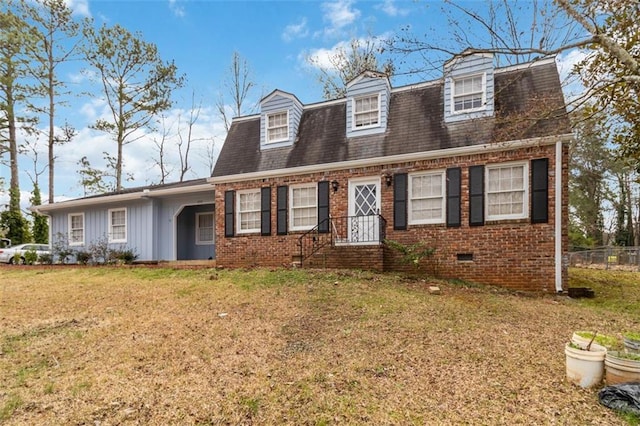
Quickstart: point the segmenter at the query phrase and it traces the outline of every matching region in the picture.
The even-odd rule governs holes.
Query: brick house
[[[494,70],[492,55],[466,53],[445,63],[442,79],[393,89],[385,75],[366,71],[348,84],[346,98],[304,106],[294,95],[277,89],[261,100],[259,114],[234,119],[211,177],[176,183],[130,188],[112,193],[31,207],[50,218],[50,242],[66,244],[75,251],[86,251],[100,241],[115,249],[126,247],[136,252],[140,261],[216,259],[217,265],[225,267],[301,265],[305,267],[356,268],[384,271],[409,269],[385,242],[391,240],[407,245],[422,242],[436,252],[420,266],[425,273],[524,290],[554,292],[566,289],[566,270],[563,260],[568,244],[568,143],[572,136],[554,58]]]
[[[259,114],[234,119],[209,183],[215,185],[215,257],[219,267],[289,266],[399,270],[408,268],[398,253],[383,242],[387,239],[406,244],[422,242],[436,252],[420,266],[427,272],[446,278],[456,278],[524,290],[551,292],[566,290],[566,270],[563,260],[567,247],[568,149],[571,133],[554,57],[503,68],[494,68],[491,54],[461,54],[445,64],[442,79],[393,89],[385,75],[366,71],[348,84],[346,98],[304,106],[294,95],[277,89],[261,100]]]

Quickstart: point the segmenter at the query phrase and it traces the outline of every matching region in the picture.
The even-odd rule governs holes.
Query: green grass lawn
[[[521,294],[457,282],[409,279],[400,275],[328,270],[184,270],[135,268],[3,267],[0,271],[0,423],[9,425],[92,424],[209,424],[327,425],[332,424],[587,424],[610,425],[639,424],[637,417],[622,416],[598,405],[597,389],[582,390],[565,381],[564,345],[575,330],[591,330],[617,337],[640,325],[640,273],[571,270],[571,285],[593,287],[596,298],[573,300],[565,296]],[[442,294],[429,294],[428,285],[439,285]]]

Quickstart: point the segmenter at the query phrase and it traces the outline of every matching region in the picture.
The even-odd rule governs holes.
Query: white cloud
[[[579,76],[572,73],[573,67],[587,57],[588,53],[583,50],[577,49],[573,49],[562,53],[557,56],[556,61],[558,68],[565,98],[567,102],[571,102],[575,100],[585,93],[585,88],[580,80]]]
[[[352,48],[350,46],[351,40],[344,40],[335,44],[329,48],[320,48],[302,52],[297,59],[305,66],[309,66],[322,69],[329,71],[336,71],[336,67],[335,60],[340,52],[341,51],[348,51]],[[375,37],[359,38],[358,42],[360,46],[368,45],[372,46],[379,47],[382,42],[392,36],[392,34],[388,32]]]
[[[179,0],[169,0],[169,8],[173,13],[174,15],[178,17],[182,17],[186,16],[186,11],[184,7],[180,3],[179,5]]]
[[[574,66],[575,65],[586,58],[587,54],[584,50],[576,49],[571,49],[573,50],[566,51],[558,55],[556,59],[560,74],[562,80],[566,79],[571,73]]]
[[[295,39],[302,38],[308,36],[309,32],[307,25],[307,18],[303,17],[299,23],[290,24],[286,26],[284,32],[283,30],[282,38],[284,41],[289,42]]]
[[[106,115],[108,106],[103,98],[93,98],[88,102],[82,104],[78,110],[86,119],[90,123],[94,123],[97,118],[102,116],[103,118],[107,119]]]
[[[361,13],[360,10],[352,8],[353,2],[352,0],[337,0],[339,1],[322,3],[320,8],[324,11],[323,20],[329,23],[329,27],[324,28],[324,36],[331,36],[339,34],[342,29],[356,21],[360,17]]]
[[[83,127],[71,143],[60,146],[56,153],[56,195],[75,198],[83,195],[83,188],[79,187],[78,162],[85,155],[93,168],[105,169],[104,151],[112,156],[116,156],[116,144],[109,135]],[[157,145],[153,141],[161,142],[163,129],[159,125],[160,129],[156,132],[139,130],[132,137],[133,141],[123,147],[123,187],[132,187],[159,183],[161,176],[156,161],[159,157]],[[208,147],[215,141],[216,152],[219,153],[225,133],[224,126],[217,115],[214,107],[203,106],[197,120],[192,129],[192,142],[189,157],[190,172],[186,174],[185,179],[208,177],[209,173],[206,157]],[[166,183],[179,180],[180,160],[177,144],[179,140],[178,132],[182,132],[183,140],[186,134],[189,111],[176,108],[166,113],[165,125],[170,131],[165,140],[165,154],[164,162],[172,173],[167,177]],[[125,180],[128,175],[134,176],[132,181]]]
[[[299,60],[305,65],[321,69],[330,70],[336,70],[336,67],[332,60],[338,53],[342,49],[348,47],[348,41],[342,41],[329,48],[324,48],[314,49],[301,53]]]
[[[91,15],[89,8],[89,4],[88,0],[65,0],[65,4],[72,10],[74,15],[77,15],[85,17],[90,17]]]
[[[396,6],[395,0],[386,0],[382,3],[375,5],[376,9],[380,10],[389,16],[393,17],[400,16],[407,16],[410,10],[406,9],[401,9]]]

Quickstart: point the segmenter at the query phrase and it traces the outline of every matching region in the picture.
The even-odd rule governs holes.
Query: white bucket
[[[583,337],[578,334],[578,332],[574,332],[572,336],[571,342],[585,349],[591,341],[591,338]],[[603,350],[607,349],[603,346],[598,344],[594,340],[591,344],[591,349]]]
[[[614,351],[609,351],[605,357],[606,379],[607,385],[612,385],[620,383],[632,382],[636,382],[640,381],[640,361],[622,358],[619,357],[619,353]]]
[[[566,373],[568,381],[577,385],[583,388],[589,388],[597,385],[601,383],[604,375],[604,362],[607,351],[603,348],[594,348],[593,344],[590,351],[572,348],[568,342],[565,347],[566,363]]]

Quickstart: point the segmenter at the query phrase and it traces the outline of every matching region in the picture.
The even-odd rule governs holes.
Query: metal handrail
[[[386,229],[387,221],[382,215],[378,214],[363,216],[330,217],[322,221],[312,229],[304,233],[299,237],[300,261],[301,263],[322,248],[328,245],[345,244],[378,244],[384,241],[386,237]],[[320,232],[321,229],[326,229],[326,232]]]

